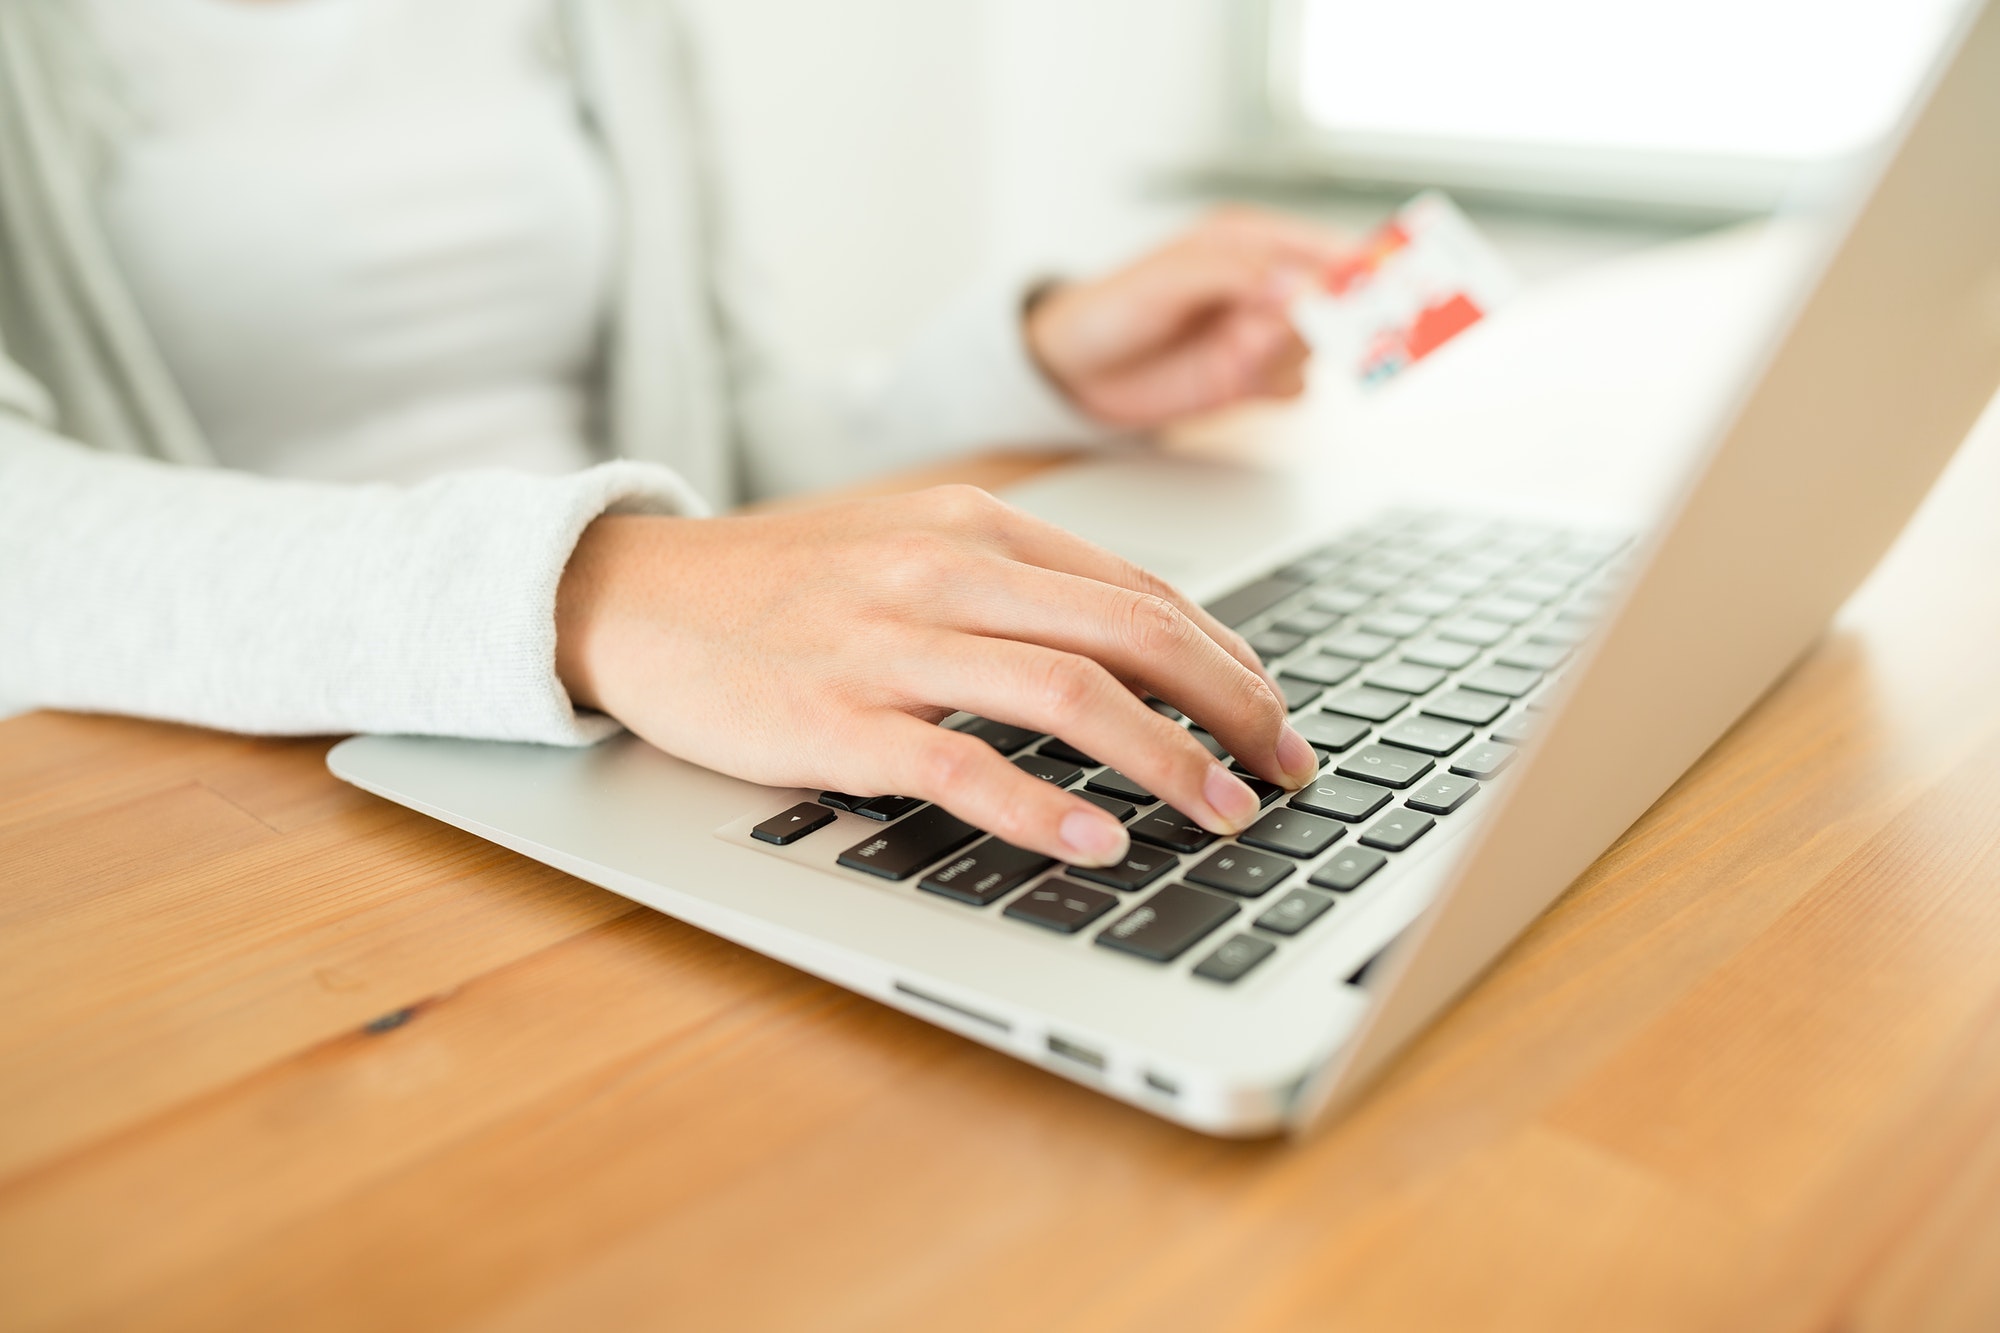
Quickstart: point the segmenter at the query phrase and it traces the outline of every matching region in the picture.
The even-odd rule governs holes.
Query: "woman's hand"
[[[1301,221],[1247,209],[1231,209],[1217,214],[1167,246],[1104,278],[1057,287],[1034,303],[1025,319],[1025,336],[1036,361],[1078,408],[1105,424],[1142,429],[1251,398],[1288,398],[1302,391],[1309,350],[1290,321],[1290,301],[1343,259],[1346,248],[1335,237]]]
[[[781,515],[709,519],[604,516],[585,530],[558,592],[558,672],[575,703],[607,712],[669,753],[764,784],[922,797],[1015,844],[1080,864],[1113,864],[1129,846],[1125,828],[1102,810],[1017,768],[982,741],[933,725],[956,708],[1058,736],[1127,774],[1213,832],[1237,832],[1258,816],[1257,797],[1184,730],[1142,703],[1139,691],[1167,700],[1207,728],[1259,776],[1294,788],[1312,779],[1318,764],[1246,643],[1154,576],[968,486]]]

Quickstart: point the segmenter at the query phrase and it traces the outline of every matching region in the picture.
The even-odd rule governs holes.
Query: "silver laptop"
[[[1460,992],[1808,648],[1907,520],[2000,382],[2000,11],[1974,6],[1892,146],[1845,202],[1802,288],[1716,405],[1696,463],[1646,527],[1631,533],[1419,508],[1356,516],[1330,502],[1311,538],[1273,543],[1251,498],[1211,527],[1233,543],[1187,577],[1270,661],[1325,765],[1300,793],[1265,790],[1266,814],[1241,836],[1217,840],[1065,741],[962,715],[952,719],[1043,778],[1075,788],[1128,821],[1133,854],[1110,871],[1054,866],[913,801],[764,788],[682,763],[628,736],[585,751],[393,736],[356,738],[334,748],[329,765],[343,779],[985,1044],[1202,1131],[1245,1136],[1319,1124]],[[1170,524],[1212,512],[1217,496],[1161,463],[1149,513]],[[1129,477],[1092,486],[1087,468],[1045,507],[1132,511]]]

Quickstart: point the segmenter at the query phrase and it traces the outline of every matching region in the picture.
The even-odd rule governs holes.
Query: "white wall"
[[[991,271],[1019,272],[1100,262],[1161,229],[1179,209],[1145,201],[1144,182],[1156,167],[1185,160],[1214,140],[1222,110],[1226,0],[696,0],[698,37],[715,107],[719,145],[733,180],[735,223],[760,262],[792,350],[821,363],[893,347],[962,286]]]

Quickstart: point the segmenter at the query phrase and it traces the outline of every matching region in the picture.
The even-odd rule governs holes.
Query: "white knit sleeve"
[[[702,504],[670,469],[616,462],[558,479],[492,471],[457,474],[411,488],[284,481],[94,453],[0,416],[0,697],[27,705],[135,714],[255,733],[397,732],[571,744],[586,744],[616,729],[608,717],[574,710],[555,673],[555,594],[562,570],[584,526],[606,510],[699,514]]]

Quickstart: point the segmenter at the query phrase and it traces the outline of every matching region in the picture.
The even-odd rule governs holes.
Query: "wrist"
[[[614,647],[634,576],[648,564],[645,552],[657,539],[659,526],[687,520],[649,516],[605,515],[593,520],[581,533],[559,580],[556,599],[556,674],[575,707],[607,711],[603,692],[605,664]]]

